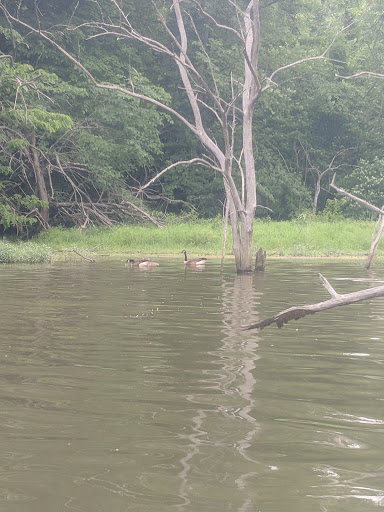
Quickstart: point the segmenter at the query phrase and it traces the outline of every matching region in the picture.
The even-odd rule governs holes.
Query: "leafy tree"
[[[6,228],[14,225],[18,227],[35,223],[38,219],[41,225],[46,227],[49,221],[48,198],[47,187],[43,176],[45,163],[41,158],[38,145],[45,148],[53,137],[69,129],[73,125],[70,117],[64,114],[47,110],[44,105],[48,98],[48,92],[57,85],[57,77],[42,70],[35,71],[29,64],[17,64],[11,65],[8,59],[1,59],[0,64],[2,71],[0,98],[0,144],[2,151],[0,159],[2,172],[6,179],[2,184],[2,210],[0,222]]]
[[[113,222],[126,220],[130,217],[150,219],[158,223],[154,217],[148,214],[141,200],[134,197],[134,189],[138,184],[136,174],[141,167],[153,164],[154,156],[161,153],[162,145],[159,136],[159,128],[166,117],[149,105],[143,105],[137,100],[121,95],[114,95],[91,88],[77,71],[72,72],[72,81],[77,85],[70,85],[55,73],[33,68],[31,64],[16,62],[11,55],[12,51],[25,60],[33,61],[36,50],[29,52],[22,47],[23,39],[19,32],[3,29],[0,41],[4,53],[0,63],[2,69],[0,85],[1,121],[2,173],[5,177],[2,188],[2,223],[5,228],[15,225],[19,231],[25,225],[35,224],[35,230],[59,222],[83,225],[89,222],[112,224]],[[131,71],[130,79],[138,90],[145,90],[165,101],[169,100],[162,90],[151,85],[139,72]],[[46,51],[43,58],[46,68],[56,69],[55,57],[50,61],[51,52]]]
[[[362,160],[371,166],[374,156],[382,158],[382,85],[368,77],[351,82],[340,77],[356,74],[366,66],[378,73],[383,69],[383,38],[382,7],[378,0],[367,3],[362,0],[287,0],[233,1],[197,0],[154,2],[138,0],[83,2],[58,0],[54,5],[48,0],[24,0],[22,12],[17,10],[17,1],[9,0],[0,4],[11,17],[5,18],[0,38],[0,50],[19,64],[25,63],[58,77],[58,84],[66,90],[57,95],[51,90],[47,95],[55,98],[54,106],[48,98],[42,109],[53,113],[67,115],[72,121],[71,130],[50,135],[39,132],[36,142],[50,162],[57,204],[50,202],[53,221],[67,223],[70,217],[82,226],[92,212],[83,210],[81,204],[106,203],[101,216],[93,215],[94,222],[126,219],[109,205],[130,203],[131,212],[143,207],[144,199],[155,198],[160,209],[178,212],[191,207],[198,208],[202,215],[213,215],[221,210],[225,193],[232,211],[232,228],[239,246],[248,244],[245,257],[236,256],[241,268],[248,268],[251,255],[249,229],[254,213],[279,218],[291,218],[313,201],[321,210],[330,193],[318,187],[320,174],[327,169],[335,155],[343,155],[337,162],[346,187],[356,179],[349,171]],[[252,200],[254,183],[246,180],[243,133],[251,125],[258,193]],[[257,99],[252,119],[245,117],[242,102],[245,74],[251,70],[250,84],[256,78]],[[247,59],[257,57],[257,66],[252,69],[243,54],[247,18],[254,30],[254,46]],[[196,102],[188,96],[187,82],[180,81],[180,70],[184,65]],[[74,184],[88,196],[79,201],[66,177],[76,177]],[[180,47],[183,31],[188,43],[185,63]],[[196,106],[200,112],[202,131],[195,125]],[[16,26],[11,18],[17,12],[23,17]],[[57,45],[70,56],[65,60],[53,45]],[[173,125],[158,107],[177,119]],[[173,166],[178,161],[190,161],[192,165]],[[199,165],[215,167],[214,174]],[[98,90],[89,87],[92,80],[98,85]],[[53,156],[58,152],[61,169]],[[43,36],[55,38],[50,45]]]

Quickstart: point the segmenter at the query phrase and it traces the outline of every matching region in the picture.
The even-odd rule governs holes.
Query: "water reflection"
[[[163,260],[160,267],[138,272],[124,267],[124,262],[24,267],[0,266],[0,333],[1,430],[0,508],[12,512],[136,510],[143,512],[168,512],[176,509],[190,512],[235,510],[239,512],[360,511],[383,505],[384,414],[382,388],[384,298],[310,317],[279,330],[272,327],[260,333],[241,331],[241,324],[253,322],[291,304],[315,302],[325,297],[316,272],[336,280],[339,293],[360,289],[367,274],[351,263],[345,264],[272,262],[264,274],[236,276],[229,267],[220,273],[219,262],[209,261],[204,270],[183,267],[181,261]],[[381,277],[379,272],[367,275],[371,282]]]
[[[237,417],[246,421],[246,428],[236,443],[236,449],[248,464],[251,463],[252,469],[237,476],[235,482],[239,490],[244,492],[244,500],[242,505],[238,508],[239,512],[244,512],[253,508],[255,504],[254,499],[256,495],[251,478],[257,474],[259,460],[247,451],[260,429],[260,424],[257,420],[257,403],[255,390],[256,380],[253,373],[256,367],[258,342],[258,336],[244,336],[241,327],[246,319],[258,317],[258,308],[263,294],[264,273],[252,275],[236,275],[232,287],[223,281],[223,343],[222,350],[225,362],[223,370],[230,377],[222,388],[224,394],[238,394],[241,398],[241,405],[230,413],[233,417]],[[224,414],[228,417],[228,409]]]
[[[257,354],[257,336],[244,336],[241,327],[246,317],[256,314],[262,291],[262,279],[247,275],[222,277],[221,283],[222,289],[221,293],[222,337],[220,344],[215,350],[209,352],[213,363],[220,369],[214,373],[217,385],[211,386],[220,399],[214,409],[197,408],[196,413],[193,417],[191,433],[187,437],[189,443],[186,455],[180,459],[182,469],[179,473],[180,480],[179,495],[184,500],[177,508],[182,509],[189,508],[194,499],[189,490],[193,485],[193,473],[200,464],[198,459],[205,458],[206,444],[213,446],[217,449],[217,460],[212,461],[210,471],[207,476],[211,479],[213,474],[222,475],[220,481],[230,486],[234,483],[239,491],[237,511],[245,511],[254,506],[254,500],[250,498],[254,491],[249,480],[255,473],[254,469],[258,461],[248,454],[248,449],[259,430],[260,426],[256,418],[256,401],[253,396],[256,381],[253,375]],[[235,453],[239,454],[244,461],[252,470],[244,472],[232,471],[231,473],[223,472],[222,467],[228,466]],[[203,398],[196,394],[189,394],[184,398],[197,406]],[[216,417],[219,412],[224,421],[223,427],[220,417]],[[226,458],[221,461],[222,453]],[[208,459],[213,457],[209,454]]]

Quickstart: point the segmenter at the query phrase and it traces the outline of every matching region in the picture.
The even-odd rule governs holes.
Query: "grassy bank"
[[[37,262],[70,257],[79,258],[75,251],[81,251],[87,258],[94,254],[119,255],[136,257],[141,256],[178,255],[185,248],[191,256],[196,255],[217,256],[221,255],[222,235],[222,222],[218,219],[184,224],[174,224],[161,229],[152,225],[138,226],[121,226],[113,229],[103,228],[91,228],[86,230],[53,228],[43,233],[31,243],[16,243],[0,242],[0,262]],[[324,257],[365,256],[369,251],[374,223],[348,220],[336,222],[326,222],[318,221],[306,222],[292,221],[288,222],[256,221],[254,232],[254,248],[263,247],[269,256],[292,257]],[[232,235],[228,232],[227,247],[227,254],[232,254]],[[379,249],[378,254],[384,254],[384,249]]]
[[[130,255],[177,255],[185,248],[191,254],[216,255],[221,254],[222,236],[222,223],[217,219],[184,224],[176,224],[160,229],[152,225],[117,227],[113,229],[101,228],[91,228],[81,232],[76,229],[62,229],[54,228],[42,234],[36,241],[54,249],[78,248],[99,253],[120,253]],[[321,256],[364,255],[369,251],[374,223],[345,220],[331,223],[317,221],[306,223],[295,221],[274,222],[260,221],[255,222],[254,233],[254,245],[255,249],[261,246],[270,254],[278,256]],[[227,243],[227,253],[232,255],[232,240],[229,232]]]

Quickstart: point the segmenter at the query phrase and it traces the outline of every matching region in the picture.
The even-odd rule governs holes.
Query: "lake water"
[[[268,261],[265,274],[238,277],[229,261],[221,274],[219,260],[209,260],[205,270],[184,269],[181,259],[160,259],[161,266],[145,271],[126,268],[122,261],[23,266],[0,265],[0,429],[0,512],[123,512],[128,511],[151,512],[350,512],[373,511],[384,506],[384,298],[316,314],[286,325],[281,331],[274,325],[261,332],[240,330],[242,324],[255,322],[290,306],[321,301],[328,297],[317,276],[320,271],[341,294],[374,285],[384,278],[384,267],[365,272],[361,261]]]

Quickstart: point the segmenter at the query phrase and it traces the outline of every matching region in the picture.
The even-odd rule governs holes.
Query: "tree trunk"
[[[37,191],[37,195],[40,200],[45,201],[48,205],[39,207],[39,217],[40,223],[37,228],[37,231],[40,231],[49,227],[49,198],[45,182],[44,176],[44,172],[40,161],[38,152],[36,148],[36,137],[34,132],[31,138],[31,143],[30,149],[32,157]]]
[[[370,269],[375,252],[379,244],[384,232],[384,215],[380,215],[379,219],[380,225],[379,230],[376,237],[372,242],[369,254],[365,267],[366,270]]]
[[[253,125],[252,121],[253,113],[253,109],[249,109],[250,105],[248,101],[243,101],[245,109],[243,119],[243,142],[245,169],[245,185],[246,195],[244,207],[245,211],[239,223],[241,222],[240,251],[241,254],[239,264],[236,265],[238,273],[248,273],[252,272],[253,253],[253,229],[256,206],[256,182],[255,167],[253,149]]]
[[[252,269],[253,257],[253,226],[254,216],[247,215],[241,226],[240,259],[239,264],[237,264],[237,273],[250,273],[254,270]]]
[[[224,262],[226,249],[226,245],[228,228],[229,211],[228,202],[226,202],[225,205],[224,221],[223,234],[222,246],[221,263],[221,272],[223,272],[224,266]]]
[[[318,211],[318,202],[321,189],[321,178],[322,177],[318,176],[316,183],[314,199],[313,204],[313,214],[316,215]]]
[[[252,272],[253,234],[253,222],[254,220],[253,215],[247,218],[243,211],[242,215],[236,209],[230,193],[227,193],[227,198],[229,206],[229,212],[232,231],[233,246],[236,268],[238,274],[248,273]]]
[[[254,218],[257,204],[255,167],[253,143],[253,116],[255,105],[261,93],[261,87],[257,76],[260,38],[259,0],[254,0],[249,3],[244,15],[244,24],[246,31],[244,49],[244,84],[242,94],[242,106],[243,116],[242,137],[245,174],[245,196],[242,200],[244,211],[238,214],[238,224],[241,232],[238,251],[239,255],[236,264],[237,273],[252,273],[253,251],[253,232]]]

